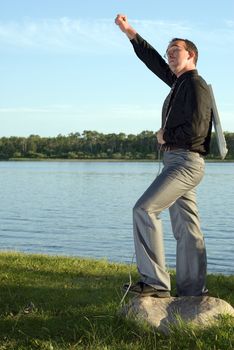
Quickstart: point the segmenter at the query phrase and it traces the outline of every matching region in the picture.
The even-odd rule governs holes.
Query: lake
[[[0,192],[1,196],[0,219],[0,242],[2,251],[19,251],[29,253],[34,253],[99,258],[104,258],[116,262],[131,262],[134,252],[132,232],[132,208],[138,198],[154,179],[158,171],[158,162],[74,162],[70,161],[16,162],[11,162],[0,162]],[[206,163],[206,175],[197,190],[198,201],[202,230],[204,234],[207,248],[208,262],[208,273],[234,274],[234,163]],[[168,210],[162,214],[165,237],[165,246],[167,265],[171,268],[175,267],[175,257],[176,245],[171,229]]]

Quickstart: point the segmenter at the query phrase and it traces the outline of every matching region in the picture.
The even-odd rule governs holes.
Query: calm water
[[[100,258],[104,257],[111,261],[131,262],[134,251],[132,233],[132,207],[138,198],[156,176],[158,169],[158,163],[59,162],[0,162],[0,193],[1,197],[0,218],[0,250],[13,250],[31,253],[39,253]],[[208,163],[206,167],[206,175],[199,187],[197,192],[202,226],[206,241],[209,272],[219,272],[227,274],[234,273],[234,172],[234,163]],[[164,224],[167,265],[171,267],[175,267],[175,241],[172,235],[168,211],[162,214]]]

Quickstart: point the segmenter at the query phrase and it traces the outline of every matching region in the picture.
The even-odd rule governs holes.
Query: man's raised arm
[[[176,77],[172,72],[169,67],[169,66],[161,56],[147,41],[142,38],[139,34],[129,23],[126,15],[122,14],[118,14],[115,19],[115,22],[119,27],[126,35],[130,40],[133,46],[135,52],[139,59],[144,62],[149,69],[168,85],[172,86],[173,82],[175,81]]]

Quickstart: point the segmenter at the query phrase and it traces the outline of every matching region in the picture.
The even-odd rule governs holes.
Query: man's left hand
[[[160,145],[161,143],[161,145],[166,143],[164,139],[163,138],[164,131],[161,127],[161,129],[159,129],[156,133],[157,140]]]

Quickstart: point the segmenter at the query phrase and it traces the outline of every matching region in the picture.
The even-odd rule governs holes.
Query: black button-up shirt
[[[162,126],[164,129],[163,137],[166,142],[166,147],[176,147],[198,152],[203,155],[208,154],[212,127],[212,104],[208,86],[204,79],[199,75],[196,69],[185,72],[178,78],[170,69],[168,64],[154,48],[138,34],[135,39],[131,40],[131,42],[137,55],[146,65],[149,69],[168,85],[172,87],[174,83],[173,91],[165,101],[162,112]]]

